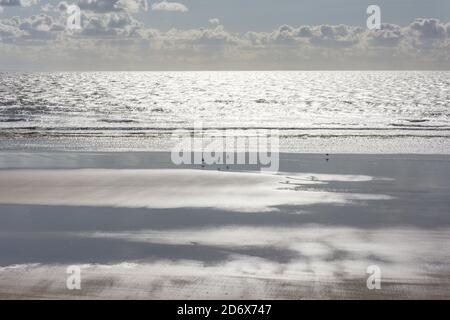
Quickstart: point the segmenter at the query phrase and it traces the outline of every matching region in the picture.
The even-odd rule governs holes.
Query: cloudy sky
[[[223,70],[254,69],[258,70],[277,69],[450,69],[450,0],[213,0],[183,0],[177,1],[145,0],[0,0],[0,70]],[[368,5],[377,4],[381,10],[381,29],[369,30],[366,23]],[[70,30],[67,26],[67,7],[74,4],[81,8],[81,30]]]

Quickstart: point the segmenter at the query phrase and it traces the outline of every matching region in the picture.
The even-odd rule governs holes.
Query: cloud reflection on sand
[[[366,231],[336,227],[327,228],[310,225],[298,228],[214,228],[157,232],[149,230],[137,233],[94,233],[77,235],[83,238],[121,240],[151,246],[160,243],[183,247],[185,251],[184,257],[164,255],[152,261],[119,262],[108,264],[81,264],[83,279],[81,292],[68,292],[64,286],[66,275],[64,264],[26,265],[0,268],[0,281],[3,293],[11,292],[31,296],[64,296],[71,297],[184,299],[189,298],[280,298],[379,297],[384,294],[391,297],[410,297],[425,295],[429,298],[433,295],[448,296],[443,290],[448,286],[448,279],[443,278],[450,262],[450,254],[446,246],[449,229],[430,231],[403,229],[375,230]],[[366,287],[366,267],[374,264],[378,265],[383,273],[383,290],[377,293],[368,291]],[[223,253],[223,259],[214,263],[188,256],[196,247]],[[293,254],[288,260],[273,259],[273,251],[266,256],[259,254],[270,247],[282,251],[290,250]],[[14,282],[20,276],[20,283]]]
[[[283,278],[332,278],[338,275],[346,277],[364,277],[367,266],[374,264],[378,265],[385,271],[384,277],[395,279],[407,279],[432,277],[446,271],[446,267],[450,262],[450,251],[443,245],[448,239],[449,229],[423,232],[419,229],[411,229],[393,228],[385,230],[360,230],[352,228],[326,227],[314,225],[308,225],[301,227],[290,228],[284,227],[236,227],[178,230],[105,233],[100,232],[79,234],[82,238],[101,239],[118,239],[140,243],[204,247],[225,253],[229,257],[221,262],[210,264],[210,266],[228,266],[230,273],[236,275],[241,274],[238,270],[245,269],[245,273],[262,276],[266,273]],[[279,253],[277,258],[274,252]],[[287,255],[282,257],[283,252]]]
[[[185,299],[232,298],[316,298],[409,297],[448,297],[450,254],[447,244],[450,236],[450,223],[448,212],[447,162],[440,161],[429,167],[417,160],[399,162],[394,174],[390,174],[391,164],[385,166],[390,170],[358,170],[358,164],[365,165],[365,161],[354,161],[345,173],[328,167],[319,174],[314,169],[276,174],[188,170],[4,170],[0,175],[0,284],[0,297],[133,298]],[[82,266],[82,292],[69,292],[65,287],[66,267],[73,264]],[[366,285],[368,265],[378,265],[382,271],[383,283],[381,292],[368,292]],[[327,174],[326,170],[344,174]],[[334,163],[339,170],[343,163]]]
[[[360,182],[371,181],[373,177],[360,175],[304,174],[266,174],[251,172],[227,172],[204,170],[128,170],[85,169],[81,170],[14,170],[2,172],[0,176],[0,204],[56,205],[135,208],[211,208],[243,212],[260,212],[276,210],[277,206],[327,204],[345,204],[353,201],[376,200],[387,200],[389,196],[378,194],[364,194],[326,191],[316,187],[331,182]]]

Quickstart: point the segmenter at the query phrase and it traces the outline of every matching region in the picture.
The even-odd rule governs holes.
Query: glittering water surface
[[[371,136],[394,137],[398,136],[448,138],[450,131],[450,72],[331,72],[150,72],[0,73],[0,131],[2,137],[14,138],[19,136],[48,137],[142,137],[167,133],[176,128],[192,128],[195,121],[202,121],[204,128],[217,129],[279,128],[287,136],[305,135],[322,137],[351,136]]]

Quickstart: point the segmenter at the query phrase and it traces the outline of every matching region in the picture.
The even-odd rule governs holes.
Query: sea
[[[200,72],[56,72],[36,73],[0,72],[0,151],[12,150],[137,151],[168,150],[171,146],[171,136],[175,130],[184,130],[188,135],[199,122],[207,135],[233,134],[233,131],[274,130],[279,131],[281,150],[291,152],[334,153],[450,153],[450,72],[430,71],[204,71]]]

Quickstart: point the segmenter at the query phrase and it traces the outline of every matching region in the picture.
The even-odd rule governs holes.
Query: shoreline
[[[332,136],[314,137],[307,134],[297,136],[279,136],[279,152],[284,153],[317,154],[444,154],[450,154],[450,136],[401,136],[397,137],[373,136]],[[0,139],[0,152],[122,152],[171,152],[182,139],[171,139],[170,135],[140,136],[135,137],[125,136],[91,136],[50,138],[42,137],[33,138],[19,137],[5,137]]]

